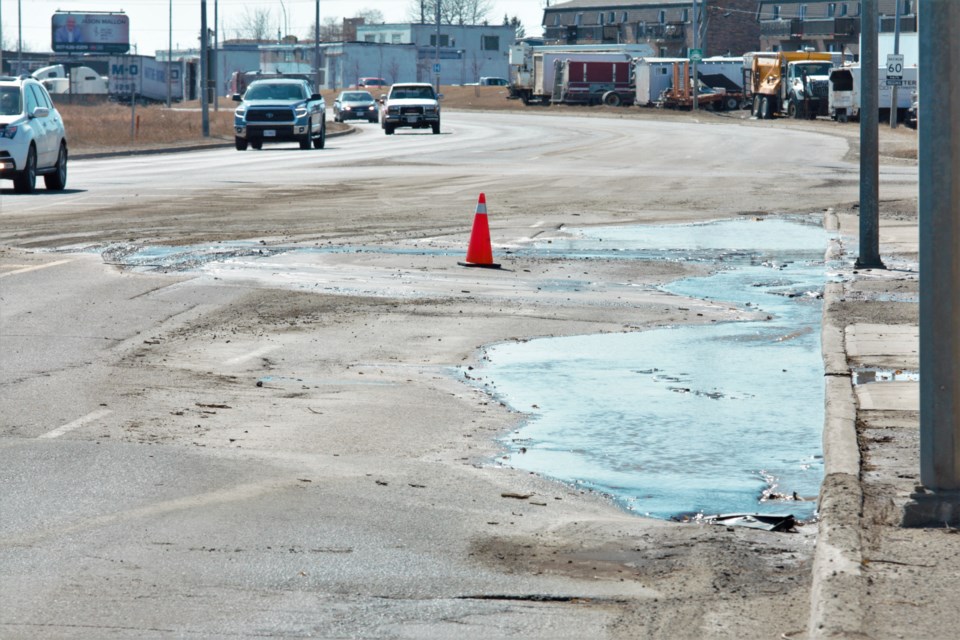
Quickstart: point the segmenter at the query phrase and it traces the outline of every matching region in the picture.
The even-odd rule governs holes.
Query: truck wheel
[[[760,96],[754,96],[751,106],[751,116],[753,117],[760,118]]]
[[[384,131],[386,135],[392,135],[394,132],[395,127],[391,124],[384,124],[383,127]]]
[[[325,129],[325,121],[321,127],[321,131],[319,136],[313,139],[313,145],[315,149],[323,149],[325,146],[325,136],[326,138]]]
[[[432,133],[435,134],[440,134],[440,122],[438,121],[436,122],[431,124],[432,128]]]
[[[257,141],[250,142],[250,145],[253,149],[258,150],[262,149],[262,141],[257,140]]]
[[[791,98],[788,104],[788,111],[787,113],[788,117],[795,119],[801,119],[801,110],[800,106],[798,102],[795,98]]]
[[[248,148],[248,143],[245,138],[235,137],[235,146],[236,150],[240,151],[244,151]]]
[[[724,104],[724,108],[729,111],[737,110],[739,106],[739,101],[734,97],[730,96],[725,99]]]
[[[772,116],[772,107],[770,98],[767,96],[763,96],[760,101],[759,113],[758,118],[761,119],[770,119]]]
[[[607,106],[616,107],[620,106],[621,102],[620,95],[613,91],[609,91],[602,95],[602,103]]]

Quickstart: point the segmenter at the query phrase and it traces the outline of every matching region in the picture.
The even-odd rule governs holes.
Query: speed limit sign
[[[901,54],[887,54],[886,86],[902,86],[903,72],[904,56]]]

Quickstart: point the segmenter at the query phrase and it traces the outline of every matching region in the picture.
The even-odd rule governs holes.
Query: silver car
[[[339,122],[354,119],[362,119],[372,122],[379,122],[379,116],[378,103],[369,92],[360,90],[342,91],[333,104],[334,121]]]

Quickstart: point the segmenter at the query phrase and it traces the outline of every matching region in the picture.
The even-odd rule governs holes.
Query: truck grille
[[[825,100],[828,98],[828,81],[821,81],[819,80],[810,82],[810,90],[815,97]]]
[[[424,111],[422,106],[405,106],[401,108],[401,115],[422,115]]]
[[[247,122],[269,123],[278,122],[290,122],[294,120],[294,114],[292,109],[280,107],[281,108],[252,108],[247,110],[246,117]]]

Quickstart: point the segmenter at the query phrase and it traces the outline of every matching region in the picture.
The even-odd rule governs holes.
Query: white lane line
[[[113,412],[107,409],[101,409],[90,413],[80,418],[39,436],[38,439],[49,438],[55,438],[63,435],[71,431],[79,428],[91,422],[99,419]]]
[[[265,346],[243,355],[238,356],[225,361],[224,365],[235,365],[266,354],[277,349],[277,346]]]
[[[52,267],[68,263],[73,261],[73,259],[63,259],[65,260],[54,261],[49,263],[38,265],[28,266],[2,273],[0,273],[0,279],[8,276],[20,274]]]

